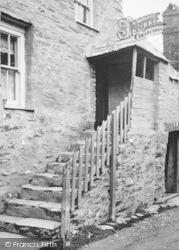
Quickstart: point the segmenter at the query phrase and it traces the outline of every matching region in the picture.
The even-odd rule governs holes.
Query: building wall
[[[161,133],[159,134],[155,132],[145,133],[129,133],[128,138],[130,139],[124,144],[119,144],[119,153],[117,157],[116,177],[115,208],[116,213],[125,213],[127,217],[135,212],[144,210],[147,206],[156,202],[160,202],[165,193],[165,165],[166,149],[168,137],[166,133]],[[110,168],[106,167],[102,176],[95,181],[95,187],[83,196],[81,206],[79,209],[74,211],[73,215],[73,219],[71,219],[71,231],[76,227],[85,226],[92,224],[96,224],[103,223],[109,220],[110,196]]]
[[[173,73],[177,74],[177,72],[173,71],[172,67],[168,64],[166,63],[160,62],[158,66],[158,74],[157,91],[157,97],[156,118],[156,129],[160,130],[164,130],[165,124],[165,123],[169,123],[176,122],[179,120],[179,84],[178,79],[177,81],[174,74],[173,76]]]
[[[163,21],[165,25],[164,26],[163,35],[164,55],[170,60],[173,67],[178,71],[179,71],[179,42],[178,44],[179,38],[179,7],[174,4],[170,4],[166,10],[163,14]]]
[[[12,5],[12,0],[0,0],[0,11],[4,12],[16,18],[32,23],[31,27],[26,33],[26,108],[35,111],[9,110],[4,110],[2,103],[2,90],[0,85],[0,172],[3,176],[0,180],[0,186],[4,186],[4,190],[9,190],[12,182],[14,187],[20,185],[18,176],[20,175],[20,182],[25,182],[31,173],[40,171],[49,160],[54,160],[57,156],[59,151],[67,149],[83,129],[93,128],[95,120],[95,73],[85,57],[87,46],[98,36],[98,32],[83,26],[75,22],[75,14],[74,1],[68,0],[45,0],[33,1],[23,0],[14,0]],[[95,0],[94,12],[95,16],[94,23],[94,28],[100,30],[103,20],[110,16],[119,16],[122,11],[121,0],[106,1],[108,0]]]

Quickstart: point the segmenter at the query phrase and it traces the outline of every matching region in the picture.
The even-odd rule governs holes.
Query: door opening
[[[169,138],[167,148],[166,164],[165,169],[165,183],[166,193],[179,193],[179,131],[169,132]]]

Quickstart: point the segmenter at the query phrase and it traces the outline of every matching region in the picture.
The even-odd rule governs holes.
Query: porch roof
[[[135,46],[147,52],[157,58],[166,62],[170,62],[168,59],[149,42],[145,39],[139,41],[134,39],[127,39],[122,41],[118,40],[112,41],[108,40],[99,42],[93,44],[87,54],[87,58],[98,58],[98,57],[107,55],[111,54],[115,54],[122,50]]]

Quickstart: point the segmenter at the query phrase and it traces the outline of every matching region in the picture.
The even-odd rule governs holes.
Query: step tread
[[[28,206],[39,208],[42,208],[47,209],[53,212],[61,212],[61,203],[57,203],[41,201],[37,201],[21,199],[11,199],[13,200],[9,200],[5,201],[9,204],[13,205],[17,205]]]
[[[58,192],[62,192],[62,187],[49,187],[37,186],[29,184],[25,184],[27,185],[23,185],[22,188],[36,191],[43,191]]]
[[[0,232],[0,239],[13,239],[14,238],[25,239],[29,238],[29,237],[18,234],[11,233],[7,232]]]
[[[17,225],[18,226],[30,227],[41,228],[49,230],[54,230],[60,227],[62,223],[50,220],[39,219],[31,218],[24,218],[11,216],[5,215],[1,214],[3,215],[0,215],[0,222],[8,223]]]
[[[47,173],[35,174],[34,173],[34,177],[40,177],[53,178],[60,178],[63,176],[59,174],[48,173],[46,172]]]

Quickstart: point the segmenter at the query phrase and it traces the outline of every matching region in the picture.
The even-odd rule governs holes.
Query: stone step
[[[59,167],[58,169],[55,165],[54,169],[51,165],[49,167],[49,164],[46,168],[46,172],[51,174],[58,175],[59,173]],[[84,175],[85,171],[85,163],[83,163],[82,168],[82,175]],[[77,169],[77,176],[78,174],[79,165],[78,161],[76,165]],[[89,163],[89,167],[88,172],[90,172],[90,168],[91,168]],[[71,174],[72,172],[72,166],[71,168]],[[61,174],[62,176],[62,173]]]
[[[37,201],[18,199],[13,199],[11,200],[6,200],[5,204],[6,210],[6,214],[9,215],[19,217],[35,218],[42,219],[60,221],[61,219],[61,204],[59,203],[45,202],[41,201]]]
[[[46,187],[58,187],[62,186],[62,183],[63,177],[55,174],[45,173],[40,174],[34,175],[31,183],[32,185]],[[78,186],[78,172],[76,175],[76,189]],[[71,184],[72,182],[72,174],[71,176]],[[81,178],[84,179],[84,177]]]
[[[21,235],[31,237],[42,239],[52,239],[56,238],[60,236],[60,226],[61,226],[60,222],[39,219],[29,218],[25,218],[10,216],[2,214],[1,216],[0,214],[0,227],[1,231],[3,231]]]
[[[47,164],[46,168],[46,172],[50,173],[63,174],[63,170],[65,166],[66,168],[66,163],[55,162],[51,162]]]
[[[24,235],[17,234],[6,232],[0,232],[0,239],[12,239],[16,238],[19,239],[17,238],[22,239],[27,239],[27,236],[22,236]]]
[[[56,162],[62,163],[66,163],[67,162],[72,158],[74,153],[69,151],[67,152],[61,152],[58,156],[56,160]]]
[[[48,187],[56,187],[54,186],[58,187],[62,186],[62,182],[63,178],[62,175],[53,174],[49,173],[42,173],[40,174],[35,174],[32,179],[31,183],[32,185]]]
[[[37,186],[29,184],[22,186],[20,192],[20,198],[27,200],[44,201],[51,202],[60,203],[62,199],[62,187],[45,187]]]

